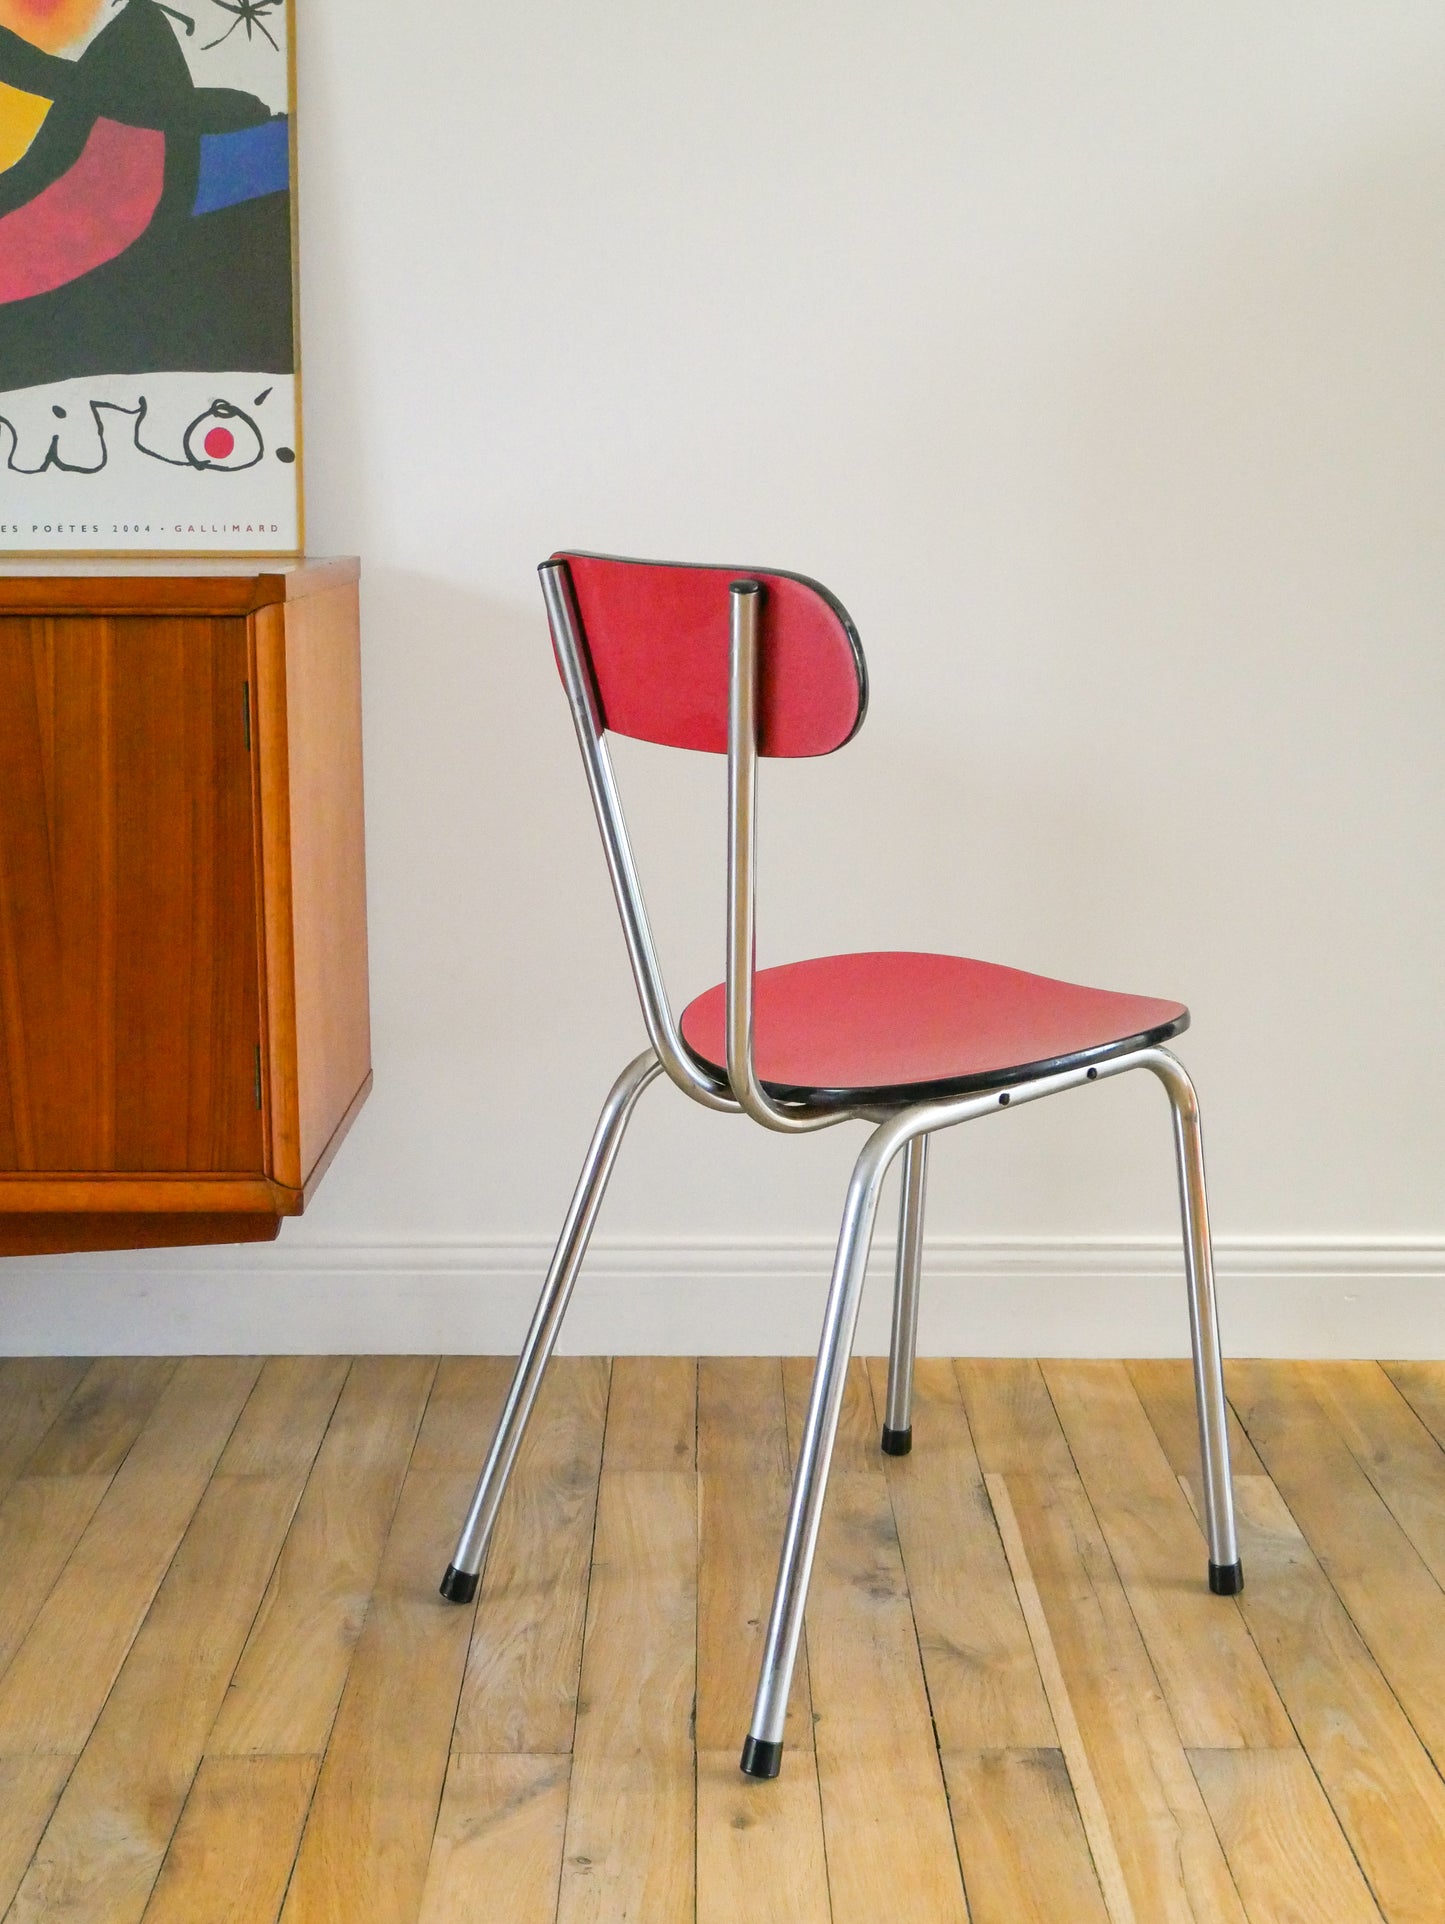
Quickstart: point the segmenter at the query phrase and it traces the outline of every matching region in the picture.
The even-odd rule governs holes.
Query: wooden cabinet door
[[[260,1021],[255,807],[248,721],[248,628],[245,618],[157,616],[0,616],[0,1172],[261,1172],[265,1164],[259,1072]]]

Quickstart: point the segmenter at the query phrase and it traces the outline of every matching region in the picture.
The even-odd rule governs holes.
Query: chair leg
[[[475,1598],[489,1541],[546,1366],[552,1353],[620,1144],[638,1097],[661,1070],[656,1055],[650,1048],[633,1061],[616,1081],[603,1107],[513,1378],[458,1544],[441,1584],[442,1597],[464,1604]]]
[[[780,1770],[787,1705],[829,1471],[853,1344],[880,1188],[897,1146],[886,1123],[871,1136],[856,1164],[847,1195],[797,1469],[795,1475],[750,1728],[742,1751],[741,1770],[751,1778],[775,1778]]]
[[[923,1241],[929,1137],[925,1134],[910,1139],[904,1150],[886,1409],[881,1439],[882,1451],[895,1456],[907,1455],[912,1448],[911,1407]]]
[[[1159,1052],[1170,1067],[1156,1066],[1172,1105],[1189,1301],[1195,1387],[1200,1437],[1210,1588],[1215,1594],[1234,1595],[1243,1589],[1243,1576],[1236,1535],[1224,1385],[1207,1204],[1198,1100],[1188,1073],[1166,1052]]]

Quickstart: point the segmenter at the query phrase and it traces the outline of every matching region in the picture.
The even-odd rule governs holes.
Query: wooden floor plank
[[[437,1571],[444,1568],[474,1479],[470,1470],[417,1470],[408,1473],[390,1532],[369,1610],[349,1668],[282,1913],[286,1924],[415,1924],[422,1898],[474,1609],[445,1602],[437,1593]]]
[[[98,1358],[88,1370],[25,1466],[27,1475],[112,1474],[119,1468],[180,1366],[174,1357]]]
[[[882,1457],[900,1543],[938,1743],[945,1752],[1030,1751],[1046,1749],[1057,1741],[1024,1618],[986,1491],[955,1374],[947,1360],[919,1358],[914,1372],[913,1451],[906,1457]],[[886,1397],[886,1358],[869,1364],[876,1408]]]
[[[1085,1744],[1051,1628],[1032,1570],[1006,1478],[1000,1472],[986,1472],[986,1483],[1037,1658],[1056,1730],[1100,1887],[1112,1924],[1135,1924],[1134,1909],[1106,1806],[1098,1786],[1089,1749]]]
[[[813,1360],[564,1359],[549,1376],[488,1570],[500,1616],[477,1616],[470,1663],[492,1685],[463,1703],[471,1614],[434,1596],[512,1367],[509,1358],[276,1359],[117,1362],[31,1374],[32,1408],[0,1431],[17,1476],[0,1496],[0,1912],[13,1924],[431,1924],[498,1915],[521,1924],[833,1923],[1069,1924],[1439,1924],[1445,1877],[1445,1785],[1389,1682],[1428,1732],[1441,1688],[1439,1594],[1445,1366],[1231,1365],[1231,1390],[1255,1437],[1237,1456],[1247,1589],[1237,1602],[1203,1594],[1192,1393],[1187,1364],[920,1363],[910,1458],[880,1455],[881,1362],[850,1369],[780,1781],[755,1785],[736,1770]],[[560,1743],[519,1749],[544,1724]]]
[[[926,1688],[885,1478],[877,1468],[868,1474],[835,1472],[827,1495],[805,1621],[830,1890],[835,1924],[858,1924],[887,1914],[894,1924],[962,1924],[966,1912],[939,1758],[933,1742]]]
[[[898,1924],[967,1917],[898,1537],[883,1471],[879,1424],[867,1364],[855,1357],[849,1368],[804,1626],[831,1903],[836,1924],[852,1924],[888,1908]],[[796,1463],[812,1387],[814,1358],[788,1358],[783,1367],[791,1455]]]
[[[300,1487],[305,1487],[350,1369],[348,1359],[318,1355],[277,1355],[267,1358],[256,1384],[217,1464],[214,1475],[219,1478],[279,1477],[296,1479]]]
[[[1247,1578],[1241,1606],[1294,1726],[1385,1917],[1392,1924],[1439,1924],[1439,1892],[1445,1888],[1445,1787],[1273,1483],[1266,1477],[1236,1477],[1236,1502]]]
[[[109,1474],[83,1476],[25,1476],[13,1482],[0,1508],[0,1674],[4,1671],[30,1629],[111,1483]]]
[[[203,1759],[143,1918],[143,1924],[276,1924],[319,1768],[316,1758],[240,1756]]]
[[[1437,1582],[1445,1586],[1445,1452],[1378,1364],[1371,1362],[1328,1362],[1303,1366],[1303,1379],[1320,1407],[1325,1411]]]
[[[1111,1924],[1093,1863],[1063,1753],[1055,1748],[944,1751],[943,1762],[973,1924]]]
[[[279,1359],[266,1365],[159,1589],[11,1906],[11,1923],[138,1924],[202,1755],[202,1748],[278,1554],[340,1386],[336,1366],[327,1359]]]
[[[1246,1577],[1241,1610],[1331,1805],[1387,1919],[1420,1924],[1435,1914],[1436,1893],[1445,1883],[1445,1817],[1439,1777],[1348,1615],[1251,1445],[1247,1456],[1236,1451],[1236,1496]],[[1172,1389],[1164,1381],[1168,1366],[1129,1366],[1161,1441],[1182,1431],[1179,1365]],[[1402,1393],[1413,1388],[1428,1411],[1434,1366],[1388,1366]],[[1172,1457],[1184,1488],[1199,1501],[1197,1457],[1180,1449]],[[1259,1467],[1253,1474],[1237,1467],[1252,1458]]]
[[[63,1757],[41,1756],[0,1758],[0,1916],[8,1915],[8,1910],[66,1782],[75,1759]]]
[[[511,1357],[454,1355],[440,1358],[426,1402],[424,1417],[412,1451],[410,1467],[418,1471],[471,1469],[479,1473],[516,1364]]]
[[[1445,1595],[1330,1419],[1309,1391],[1309,1379],[1297,1364],[1244,1361],[1230,1365],[1231,1392],[1242,1419],[1288,1509],[1437,1767],[1445,1767]]]
[[[738,1768],[737,1747],[716,1751],[698,1750],[698,1807],[697,1924],[822,1924],[828,1924],[831,1917],[815,1761],[810,1751],[790,1751],[783,1777],[768,1784],[744,1779]]]
[[[612,1364],[604,1467],[609,1470],[694,1470],[696,1462],[697,1386],[698,1363],[695,1358],[620,1356]]]
[[[831,1901],[835,1924],[849,1924],[887,1912],[900,1924],[967,1917],[904,1572],[879,1446],[878,1420],[866,1365],[855,1358],[849,1372],[804,1626]],[[784,1374],[791,1452],[797,1456],[812,1382],[813,1359],[785,1359]]]
[[[735,1766],[749,1723],[790,1493],[791,1471],[781,1365],[775,1358],[702,1358],[699,1364],[698,1465],[699,1477],[699,1561],[697,1739],[698,1751],[732,1751]],[[805,1653],[800,1655],[788,1711],[785,1744],[812,1750],[813,1730]]]
[[[695,1792],[692,1723],[696,1673],[697,1479],[684,1471],[604,1471],[601,1476],[558,1918],[560,1924],[601,1924],[602,1920],[637,1918],[651,1924],[693,1924],[695,1901]]]
[[[257,1358],[197,1358],[177,1368],[0,1683],[0,1755],[37,1754],[76,1755],[84,1745],[261,1368]]]
[[[1380,1914],[1306,1757],[1298,1747],[1276,1751],[1191,1751],[1190,1760],[1252,1924],[1381,1924]]]
[[[0,1359],[0,1498],[13,1480],[27,1471],[35,1451],[92,1366],[83,1359],[29,1357]]]
[[[1038,1363],[1029,1359],[955,1359],[954,1366],[980,1465],[985,1474],[1047,1476],[1068,1479],[1076,1470]]]
[[[866,1360],[856,1356],[849,1365],[831,1468],[833,1474],[881,1474],[880,1430]],[[782,1365],[791,1461],[795,1465],[811,1395],[816,1360],[810,1357],[785,1357]]]
[[[229,1692],[205,1749],[209,1755],[313,1755],[323,1751],[376,1579],[383,1550],[436,1368],[434,1358],[374,1356],[353,1362]]]
[[[553,1755],[571,1752],[600,1464],[609,1405],[606,1359],[558,1358],[549,1366],[496,1528],[486,1567],[457,1720],[454,1747],[459,1751]]]
[[[1385,1372],[1441,1447],[1445,1449],[1445,1361],[1399,1361],[1382,1364]]]
[[[1172,1924],[1189,1920],[1243,1923],[1244,1916],[1224,1858],[1099,1527],[1077,1478],[1013,1476],[989,1479],[997,1509],[1007,1501],[1042,1612],[1138,1924]]]
[[[496,1918],[510,1924],[555,1924],[569,1786],[570,1758],[515,1755],[455,1755],[451,1758],[421,1909],[420,1924],[477,1924],[477,1919]]]
[[[25,1474],[9,1480],[0,1474],[5,1503],[0,1503],[0,1673],[15,1654],[85,1530],[168,1381],[175,1376],[175,1360],[158,1356],[103,1356],[96,1363],[70,1362],[44,1379],[31,1407],[32,1429],[49,1416],[25,1457]],[[12,1426],[12,1445],[18,1446],[21,1432]],[[67,1382],[72,1395],[59,1395]]]
[[[1183,1744],[1188,1748],[1281,1747],[1294,1743],[1294,1732],[1234,1601],[1212,1595],[1206,1585],[1208,1549],[1122,1362],[1044,1362],[1043,1377]]]
[[[1197,1479],[1200,1472],[1200,1440],[1191,1362],[1187,1359],[1134,1360],[1125,1365],[1175,1475]],[[1232,1470],[1237,1475],[1262,1475],[1265,1470],[1232,1408],[1227,1413]]]
[[[44,1381],[45,1392],[37,1398],[37,1424],[48,1408],[51,1420],[26,1454],[24,1474],[10,1481],[0,1509],[0,1673],[4,1670],[30,1628],[164,1388],[176,1372],[174,1359],[131,1358],[72,1364]],[[74,1393],[50,1409],[67,1380]]]

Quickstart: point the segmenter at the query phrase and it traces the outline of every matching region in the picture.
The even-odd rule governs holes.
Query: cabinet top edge
[[[0,556],[0,614],[92,613],[97,614],[153,613],[243,615],[265,606],[300,599],[359,580],[360,564],[357,557],[217,558],[208,559],[48,558],[26,559]]]

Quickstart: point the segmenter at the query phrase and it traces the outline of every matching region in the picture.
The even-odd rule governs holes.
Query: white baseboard
[[[516,1350],[551,1250],[543,1241],[478,1241],[411,1244],[280,1243],[274,1247],[9,1260],[0,1264],[0,1354],[120,1354],[382,1352],[504,1353]],[[1189,1347],[1181,1256],[1174,1239],[933,1239],[927,1244],[920,1324],[921,1354],[1099,1356],[1183,1355]],[[568,1353],[797,1354],[815,1350],[833,1249],[822,1240],[599,1241],[580,1280],[559,1347]],[[1222,1327],[1228,1355],[1445,1358],[1445,1240],[1220,1239],[1215,1249]],[[880,1238],[863,1307],[858,1348],[868,1354],[887,1350],[891,1251]]]

